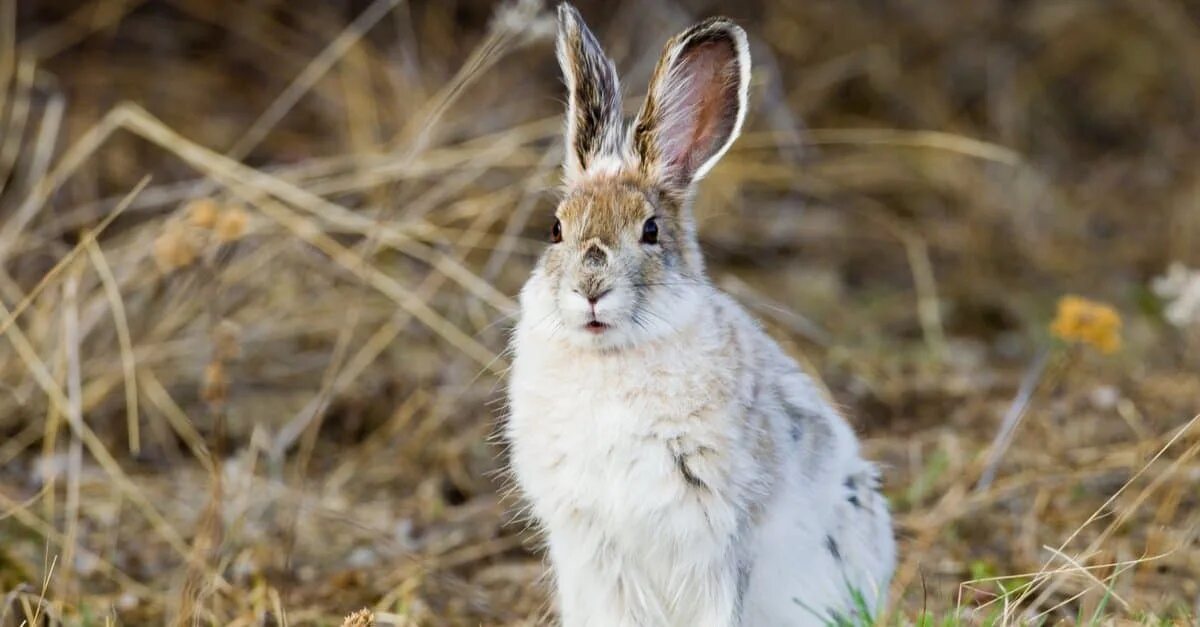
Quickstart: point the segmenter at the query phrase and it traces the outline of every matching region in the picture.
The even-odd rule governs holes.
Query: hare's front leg
[[[561,623],[562,627],[635,627],[639,624],[633,611],[628,605],[622,586],[621,575],[617,568],[595,553],[596,548],[584,538],[559,532],[551,533],[549,551]]]
[[[597,538],[556,529],[550,535],[550,556],[556,584],[558,606],[563,627],[619,627],[674,626],[735,627],[740,625],[740,598],[744,592],[747,575],[740,576],[733,562],[721,558],[727,551],[714,551],[710,558],[671,560],[670,564],[646,561],[646,551],[635,555],[623,554]]]

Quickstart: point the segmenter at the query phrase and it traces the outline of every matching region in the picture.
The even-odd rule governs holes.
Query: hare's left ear
[[[738,136],[745,115],[750,74],[750,56],[745,31],[728,19],[717,17],[701,22],[668,41],[652,78],[647,98],[630,131],[630,147],[643,173],[652,179],[684,191],[708,172]]]

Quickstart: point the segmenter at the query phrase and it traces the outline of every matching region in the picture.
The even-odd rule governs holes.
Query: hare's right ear
[[[614,64],[604,53],[599,44],[574,7],[564,2],[558,9],[557,57],[568,89],[564,173],[568,183],[577,179],[604,158],[619,159],[622,143],[622,117],[618,81]]]

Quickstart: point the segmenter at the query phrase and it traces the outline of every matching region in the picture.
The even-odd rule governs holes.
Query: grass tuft
[[[266,2],[0,0],[0,626],[74,624],[534,625],[552,620],[542,559],[520,504],[504,493],[502,448],[490,441],[501,412],[506,338],[518,291],[545,239],[559,181],[562,86],[552,56],[553,13],[540,2]],[[1194,624],[1200,589],[1196,477],[1200,470],[1200,305],[1200,128],[1199,11],[1188,3],[828,2],[677,3],[587,0],[579,4],[622,70],[632,111],[665,37],[708,12],[728,12],[753,38],[755,70],[746,134],[704,182],[694,206],[711,274],[817,375],[863,436],[866,456],[879,460],[897,524],[900,560],[887,608],[870,618],[860,594],[857,625]]]

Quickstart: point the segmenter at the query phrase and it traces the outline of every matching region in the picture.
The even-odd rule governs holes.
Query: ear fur
[[[750,56],[746,35],[741,28],[726,18],[715,17],[696,24],[668,41],[653,75],[646,100],[630,131],[629,140],[630,148],[644,176],[684,191],[707,173],[726,151],[739,134],[746,113],[750,70]]]
[[[583,21],[576,9],[567,3],[558,6],[557,56],[567,87],[567,114],[566,118],[564,175],[568,183],[579,178],[606,157],[618,159],[622,148],[622,117],[619,84],[614,64],[604,53],[595,37]]]

